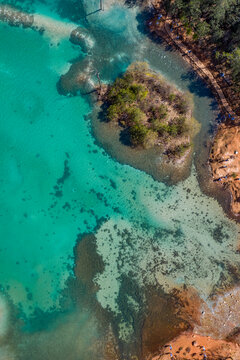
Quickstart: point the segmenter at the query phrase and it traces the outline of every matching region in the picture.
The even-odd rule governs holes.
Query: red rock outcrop
[[[161,348],[158,354],[149,359],[154,360],[201,360],[205,359],[212,360],[220,360],[224,359],[233,360],[240,360],[240,346],[237,344],[223,340],[217,340],[210,337],[202,336],[195,334],[191,332],[184,332],[179,336],[172,340],[172,341]]]
[[[214,140],[210,156],[210,163],[213,177],[214,181],[220,184],[228,189],[231,193],[232,197],[231,206],[232,212],[236,215],[240,215],[240,125],[232,125],[222,124],[219,128]]]

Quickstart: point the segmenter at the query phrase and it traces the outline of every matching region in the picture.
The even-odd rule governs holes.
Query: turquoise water
[[[76,307],[71,301],[63,306],[64,298],[71,297],[67,280],[74,275],[74,246],[84,233],[95,233],[97,250],[105,265],[103,272],[97,274],[94,279],[97,289],[96,298],[101,307],[108,310],[117,319],[116,334],[121,341],[127,343],[135,336],[132,320],[125,313],[141,313],[141,304],[130,288],[123,287],[123,280],[129,277],[141,288],[151,284],[168,292],[177,285],[184,284],[194,286],[203,298],[207,298],[223,276],[230,277],[226,267],[238,264],[239,256],[236,252],[236,243],[239,233],[239,226],[227,218],[217,201],[201,193],[194,166],[188,180],[171,187],[155,181],[145,173],[128,166],[117,163],[98,145],[92,135],[90,121],[87,116],[92,108],[86,97],[65,97],[58,94],[56,84],[59,78],[79,56],[88,56],[104,81],[110,81],[120,74],[133,60],[145,60],[183,90],[189,90],[194,94],[195,116],[202,125],[199,142],[205,141],[210,126],[216,117],[216,106],[210,93],[198,79],[191,76],[189,69],[177,55],[155,44],[138,30],[137,9],[128,9],[107,0],[104,13],[98,13],[89,17],[87,22],[83,19],[84,11],[90,12],[95,5],[94,1],[81,4],[82,13],[77,24],[88,28],[94,44],[88,55],[83,55],[78,47],[71,44],[68,39],[70,29],[78,20],[71,17],[73,4],[49,2],[48,7],[37,2],[31,8],[44,18],[57,20],[58,28],[50,24],[43,37],[30,29],[13,28],[0,23],[0,102],[1,106],[0,119],[0,185],[1,208],[0,213],[1,235],[0,250],[0,280],[2,295],[0,322],[1,359],[82,359],[97,358],[95,353],[100,336],[98,322],[92,310]],[[15,326],[18,331],[8,343],[8,330]],[[15,325],[10,320],[12,312],[17,313]]]

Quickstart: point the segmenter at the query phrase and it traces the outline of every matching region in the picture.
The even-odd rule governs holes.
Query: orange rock
[[[210,162],[212,171],[213,179],[218,183],[226,187],[231,193],[232,197],[231,206],[232,212],[236,215],[240,215],[240,125],[230,125],[222,124],[219,128],[213,143],[212,150],[210,156]]]
[[[151,360],[170,360],[172,354],[172,359],[177,360],[203,360],[205,354],[206,359],[217,360],[222,359],[226,359],[239,360],[240,358],[240,346],[237,344],[225,341],[226,340],[217,340],[210,337],[197,335],[191,332],[184,332],[179,336],[174,339],[169,343],[162,347],[157,355],[152,357]]]

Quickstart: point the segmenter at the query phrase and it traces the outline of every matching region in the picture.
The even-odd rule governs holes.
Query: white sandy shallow
[[[40,28],[44,28],[45,32],[45,35],[49,37],[56,42],[57,41],[59,41],[64,38],[68,38],[73,30],[76,28],[76,24],[68,22],[66,22],[52,18],[52,17],[41,14],[34,14],[34,25]]]

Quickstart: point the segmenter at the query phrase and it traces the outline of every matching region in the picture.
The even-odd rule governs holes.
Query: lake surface
[[[236,248],[239,232],[239,225],[227,218],[217,201],[203,194],[200,189],[194,164],[190,176],[184,181],[172,186],[155,181],[148,175],[127,165],[120,164],[109,156],[93,138],[89,117],[93,107],[85,96],[68,97],[59,95],[56,86],[59,76],[67,72],[71,64],[79,58],[90,57],[94,68],[100,72],[103,82],[112,81],[125,70],[130,63],[137,60],[145,61],[181,89],[190,91],[194,95],[195,116],[202,126],[197,142],[199,146],[204,143],[217,116],[217,107],[210,92],[176,53],[166,50],[164,46],[152,42],[141,30],[137,8],[128,8],[113,1],[105,1],[105,11],[84,16],[98,8],[98,0],[77,2],[60,0],[42,2],[14,1],[8,3],[20,5],[47,21],[48,27],[43,35],[30,29],[21,29],[0,23],[0,204],[0,283],[1,287],[0,310],[0,359],[9,359],[95,359],[102,338],[101,321],[106,328],[110,318],[114,320],[116,339],[122,344],[133,343],[136,332],[133,321],[134,314],[140,314],[145,300],[131,290],[133,281],[139,292],[147,292],[147,286],[159,287],[167,293],[176,286],[184,284],[195,287],[202,298],[206,299],[220,283],[223,276],[230,279],[229,266],[238,264],[239,258]],[[75,283],[76,244],[80,243],[85,234],[94,234],[95,249],[103,264],[103,268],[94,274],[95,295],[99,308],[106,309],[99,318],[90,307],[86,306],[89,289],[86,283],[76,297],[77,287]],[[87,55],[69,41],[70,30],[79,25],[88,29],[94,44]],[[87,254],[87,245],[79,250],[85,251],[79,261],[83,261],[86,256],[95,259],[97,253]],[[88,277],[92,267],[86,262],[80,276]]]

